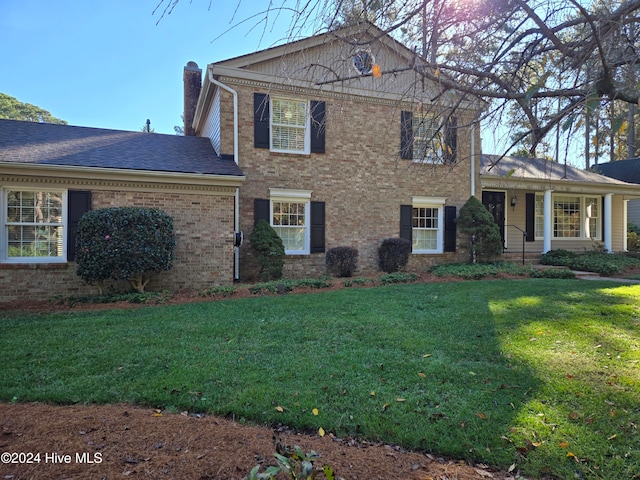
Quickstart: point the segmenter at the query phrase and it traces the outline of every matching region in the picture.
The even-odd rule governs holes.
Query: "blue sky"
[[[255,21],[249,21],[216,39],[222,33],[238,22],[262,10],[267,2],[260,0],[241,0],[221,0],[202,0],[181,0],[173,12],[158,23],[160,12],[152,13],[160,0],[0,0],[0,92],[48,110],[55,116],[75,125],[124,130],[140,130],[148,118],[157,133],[174,134],[173,126],[182,123],[182,72],[187,62],[193,60],[204,70],[208,63],[248,53],[282,43],[288,27],[287,19],[280,18],[277,30],[270,25],[266,31],[261,27],[253,28]]]

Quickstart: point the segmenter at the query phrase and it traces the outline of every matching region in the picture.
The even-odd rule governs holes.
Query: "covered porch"
[[[640,197],[640,185],[631,184],[548,160],[540,159],[483,155],[481,161],[481,174],[482,202],[492,214],[502,233],[505,253],[541,254],[556,249],[579,251],[602,250],[609,252],[623,252],[627,250],[627,201]]]

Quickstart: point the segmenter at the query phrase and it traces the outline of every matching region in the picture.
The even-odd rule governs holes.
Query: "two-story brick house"
[[[475,125],[477,108],[419,77],[410,67],[417,60],[413,52],[370,24],[328,33],[208,65],[204,74],[191,62],[185,69],[185,123],[194,135],[209,137],[218,155],[235,158],[246,177],[238,197],[239,228],[248,236],[258,218],[268,220],[282,238],[286,249],[285,275],[292,277],[323,275],[326,249],[338,246],[355,246],[360,253],[359,265],[362,272],[376,271],[378,246],[384,238],[400,236],[412,240],[413,250],[409,267],[416,272],[436,263],[458,260],[455,223],[456,212],[474,192],[479,179],[479,132]],[[256,269],[246,244],[240,250],[240,279],[255,279]],[[201,91],[197,88],[203,75]],[[192,100],[199,93],[197,103]]]

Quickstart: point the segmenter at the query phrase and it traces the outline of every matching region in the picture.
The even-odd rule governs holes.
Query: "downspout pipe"
[[[471,196],[475,196],[475,192],[476,188],[475,183],[475,126],[476,124],[474,120],[471,125],[471,151],[470,174],[470,185],[471,193],[470,191]]]
[[[210,65],[207,69],[209,81],[220,88],[232,94],[233,100],[233,132],[234,154],[234,161],[237,165],[239,164],[238,115],[238,95],[236,91],[214,78]],[[237,188],[234,197],[234,232],[239,232],[239,188]],[[234,279],[239,281],[239,247],[234,247]]]

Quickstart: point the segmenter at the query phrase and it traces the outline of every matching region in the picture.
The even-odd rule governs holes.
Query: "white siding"
[[[220,126],[221,122],[220,117],[221,113],[220,100],[220,89],[218,88],[215,92],[212,105],[203,130],[203,136],[207,136],[210,140],[214,149],[219,156],[221,153],[221,130]]]

